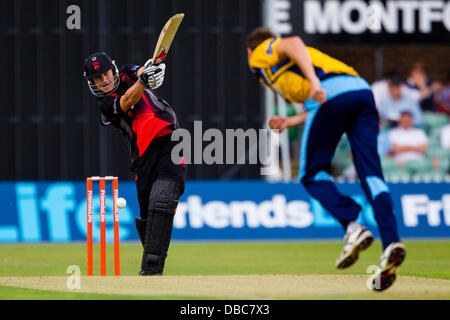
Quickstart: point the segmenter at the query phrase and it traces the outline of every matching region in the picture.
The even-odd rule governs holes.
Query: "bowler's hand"
[[[287,122],[286,118],[283,118],[279,116],[272,116],[269,120],[268,125],[269,123],[269,127],[273,130],[279,130],[280,133],[286,129],[287,127]]]
[[[319,79],[317,79],[313,81],[310,81],[311,93],[310,97],[315,101],[322,104],[326,102],[327,100],[327,91],[324,89],[320,87],[320,83]]]

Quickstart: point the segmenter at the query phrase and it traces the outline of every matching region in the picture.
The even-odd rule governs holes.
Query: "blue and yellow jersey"
[[[256,47],[251,55],[249,63],[252,70],[263,84],[273,90],[278,92],[286,99],[292,102],[298,103],[302,103],[309,99],[310,95],[310,84],[298,66],[293,61],[288,58],[281,60],[278,55],[277,48],[282,38],[271,38],[266,40]],[[321,81],[337,75],[342,75],[359,76],[359,74],[351,67],[342,62],[327,55],[312,47],[306,47],[309,54],[316,73],[318,77]]]

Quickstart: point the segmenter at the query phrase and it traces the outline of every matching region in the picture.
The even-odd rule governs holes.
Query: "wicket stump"
[[[110,176],[102,177],[94,176],[86,179],[87,199],[87,276],[93,276],[93,246],[92,233],[93,211],[93,194],[92,187],[93,181],[99,181],[100,207],[100,272],[101,276],[106,276],[106,186],[106,181],[112,181],[113,199],[114,238],[114,253],[115,273],[116,277],[120,275],[120,257],[119,234],[119,211],[116,204],[118,197],[118,178]]]

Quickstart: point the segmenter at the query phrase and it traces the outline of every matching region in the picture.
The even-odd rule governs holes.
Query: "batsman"
[[[174,143],[171,139],[171,133],[180,126],[175,113],[170,105],[153,91],[163,84],[165,72],[165,64],[154,65],[152,59],[148,60],[144,66],[128,64],[118,68],[115,62],[105,52],[97,52],[86,58],[84,64],[84,76],[93,95],[98,97],[98,106],[101,125],[114,127],[122,133],[131,155],[131,170],[135,173],[135,177],[141,218],[136,217],[136,225],[143,247],[143,252],[140,275],[162,275],[171,237],[174,216],[179,198],[184,193],[186,174],[186,168],[184,163],[172,163],[171,154]]]

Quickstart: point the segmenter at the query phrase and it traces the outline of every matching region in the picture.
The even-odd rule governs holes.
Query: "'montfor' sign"
[[[323,42],[338,42],[345,43],[352,42],[363,43],[384,42],[401,43],[429,43],[444,44],[450,32],[450,0],[415,0],[366,0],[306,0],[304,1],[291,1],[292,6],[291,17],[294,29],[304,36],[305,40],[310,41]]]

